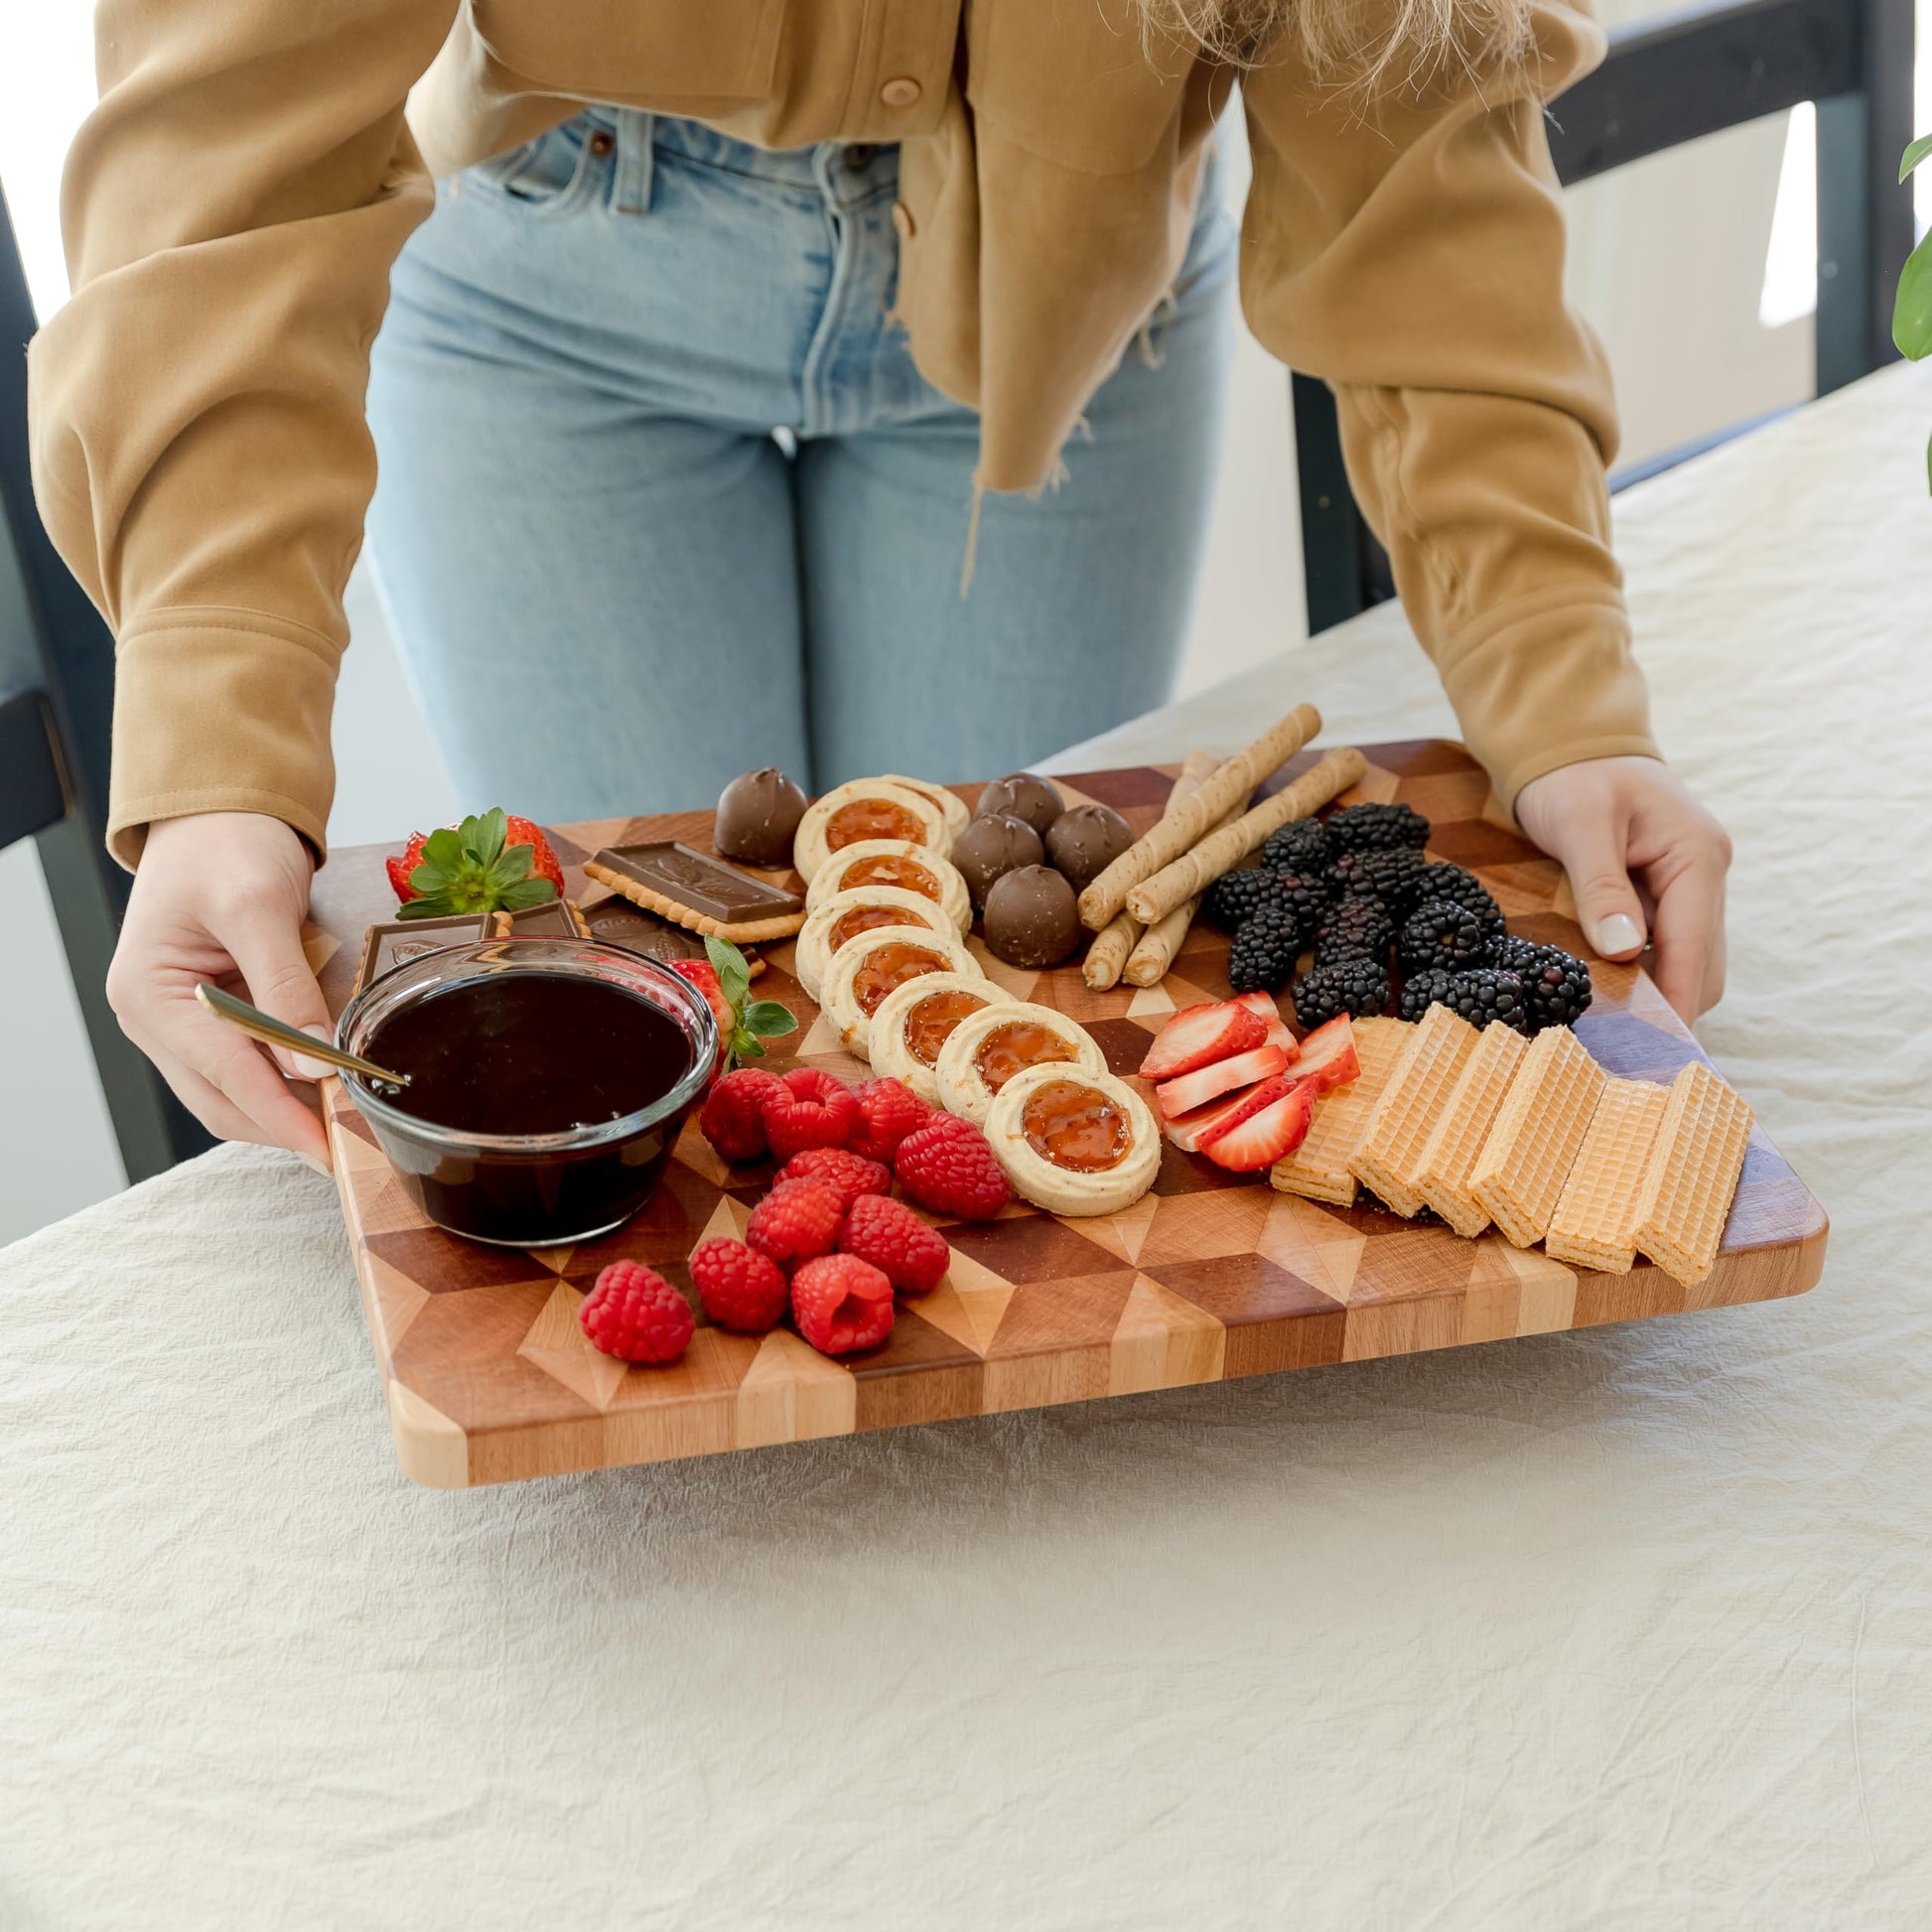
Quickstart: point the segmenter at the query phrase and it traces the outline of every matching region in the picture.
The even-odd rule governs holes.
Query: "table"
[[[1799,1301],[1034,1413],[454,1495],[419,1491],[397,1472],[331,1187],[287,1159],[228,1148],[0,1252],[0,1927],[1874,1927],[1922,1925],[1931,1890],[1932,1312],[1920,1260],[1932,1187],[1926,826],[1932,822],[1932,613],[1922,456],[1932,371],[1892,370],[1630,493],[1618,513],[1664,742],[1737,835],[1731,994],[1702,1035],[1835,1218],[1825,1282]],[[1253,720],[1311,694],[1339,737],[1423,735],[1448,723],[1396,613],[1382,610],[1240,680],[1067,753],[1068,769],[1243,742]]]

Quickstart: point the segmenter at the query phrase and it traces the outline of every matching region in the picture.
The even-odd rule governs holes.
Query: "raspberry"
[[[773,1187],[803,1179],[814,1179],[832,1187],[839,1194],[842,1206],[848,1209],[861,1195],[884,1195],[890,1192],[892,1175],[881,1162],[864,1158],[845,1149],[811,1148],[793,1157],[774,1176]]]
[[[761,1069],[748,1068],[726,1073],[713,1084],[700,1113],[700,1130],[720,1156],[729,1162],[745,1162],[759,1159],[768,1151],[762,1112],[763,1099],[780,1088],[778,1076]]]
[[[761,1104],[764,1129],[771,1154],[782,1163],[807,1148],[845,1147],[860,1118],[856,1095],[833,1077],[813,1068],[795,1068],[782,1076],[776,1089],[766,1091]]]
[[[579,1323],[590,1342],[605,1354],[634,1363],[668,1363],[682,1357],[695,1330],[695,1318],[687,1300],[658,1273],[638,1263],[626,1260],[606,1265],[579,1311]]]
[[[819,1180],[796,1180],[775,1189],[755,1207],[750,1217],[746,1237],[749,1246],[783,1267],[831,1252],[844,1211],[844,1202],[836,1188]]]
[[[731,1238],[718,1237],[703,1242],[690,1254],[689,1270],[707,1316],[720,1326],[747,1333],[764,1332],[777,1324],[786,1310],[788,1290],[783,1274],[771,1259]]]
[[[932,1110],[898,1079],[882,1076],[861,1084],[856,1094],[861,1116],[847,1145],[855,1153],[878,1162],[892,1162],[900,1141],[930,1118]]]
[[[926,1209],[967,1219],[992,1219],[1010,1197],[1009,1183],[982,1132],[961,1117],[939,1114],[900,1143],[895,1163],[897,1179],[907,1195]]]
[[[951,1257],[945,1240],[899,1201],[870,1193],[852,1202],[838,1236],[838,1250],[871,1263],[886,1275],[897,1293],[923,1294],[934,1288],[945,1274]]]
[[[895,1315],[892,1282],[880,1269],[854,1255],[828,1255],[808,1262],[797,1270],[791,1284],[792,1309],[800,1334],[815,1350],[834,1355],[872,1348],[884,1342],[892,1331]]]

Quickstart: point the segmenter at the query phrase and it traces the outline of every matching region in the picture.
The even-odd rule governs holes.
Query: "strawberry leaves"
[[[555,899],[558,890],[550,879],[531,876],[535,852],[531,844],[506,845],[507,819],[500,807],[483,814],[465,818],[459,827],[435,830],[423,841],[420,859],[407,881],[415,896],[399,906],[398,918],[408,920],[500,909],[518,911]]]
[[[725,1043],[727,1065],[764,1057],[764,1040],[784,1036],[797,1029],[797,1020],[785,1006],[771,1001],[753,1001],[750,996],[751,983],[748,963],[737,947],[717,937],[706,936],[706,954],[718,979],[720,991],[734,1021]]]

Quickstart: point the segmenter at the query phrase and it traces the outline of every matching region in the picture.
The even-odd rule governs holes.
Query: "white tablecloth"
[[[1932,380],[1898,371],[1655,483],[1622,502],[1623,546],[1666,743],[1738,835],[1731,995],[1703,1035],[1836,1220],[1825,1282],[1802,1300],[1107,1403],[453,1495],[419,1491],[399,1476],[329,1185],[275,1156],[224,1150],[0,1253],[0,1925],[13,1932],[88,1927],[1922,1927],[1932,1920],[1932,1302],[1927,1297],[1932,577],[1922,457]],[[1342,735],[1380,738],[1442,728],[1442,707],[1394,613],[1385,613],[1069,760],[1175,753],[1315,696]]]

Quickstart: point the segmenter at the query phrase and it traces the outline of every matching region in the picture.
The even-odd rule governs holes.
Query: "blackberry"
[[[1398,1004],[1399,1017],[1407,1021],[1420,1021],[1430,1006],[1443,1002],[1455,976],[1447,970],[1429,969],[1406,980]]]
[[[1311,818],[1290,820],[1270,836],[1262,848],[1264,864],[1319,876],[1334,858],[1334,850],[1324,823]]]
[[[1408,804],[1370,803],[1344,808],[1326,820],[1327,836],[1337,852],[1380,850],[1406,848],[1420,851],[1427,843],[1432,828],[1429,820]]]
[[[1227,872],[1215,880],[1208,890],[1203,909],[1213,922],[1231,930],[1236,929],[1258,909],[1268,892],[1269,876],[1263,868],[1245,868]]]
[[[1477,877],[1459,866],[1440,862],[1425,865],[1413,882],[1417,905],[1433,899],[1449,899],[1476,913],[1492,936],[1499,936],[1505,928],[1505,922],[1496,901]]]
[[[1387,1012],[1390,1001],[1390,986],[1386,969],[1378,959],[1354,955],[1311,970],[1296,983],[1293,995],[1298,1023],[1307,1033],[1345,1013],[1354,1018],[1375,1017]]]
[[[1587,963],[1556,946],[1538,944],[1519,937],[1506,936],[1497,943],[1492,954],[1496,964],[1518,974],[1524,984],[1530,1019],[1534,1030],[1556,1025],[1569,1026],[1591,1005],[1593,991]]]
[[[1380,899],[1366,894],[1342,898],[1315,929],[1315,966],[1327,966],[1343,958],[1368,956],[1379,961],[1385,959],[1394,936],[1395,924],[1392,914]]]
[[[1451,974],[1446,987],[1433,996],[1433,1003],[1446,1005],[1478,1030],[1497,1020],[1523,1034],[1532,1032],[1524,984],[1518,973],[1492,968],[1483,968]]]
[[[1236,994],[1258,991],[1277,992],[1288,983],[1307,937],[1294,907],[1282,900],[1267,901],[1236,930],[1227,969],[1231,987]]]
[[[1411,846],[1342,851],[1327,871],[1327,882],[1337,893],[1346,896],[1368,893],[1386,901],[1394,911],[1407,911],[1414,902],[1415,882],[1426,868],[1422,853]]]
[[[1484,964],[1488,955],[1491,935],[1482,917],[1465,906],[1447,897],[1425,901],[1405,920],[1396,937],[1396,955],[1404,973],[1411,976],[1436,968],[1456,972]]]

